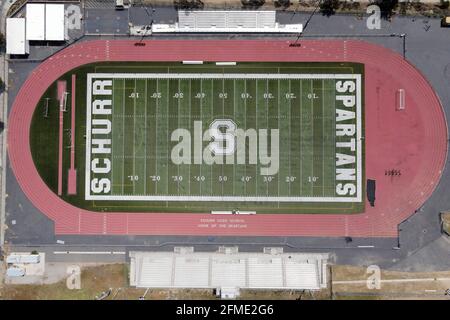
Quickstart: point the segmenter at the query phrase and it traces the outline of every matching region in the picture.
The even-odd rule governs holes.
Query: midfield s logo
[[[190,130],[179,128],[174,130],[171,135],[171,142],[179,142],[172,148],[171,155],[171,160],[175,165],[186,164],[200,164],[204,163],[209,165],[214,164],[256,164],[260,163],[260,175],[267,176],[277,174],[279,169],[279,129],[260,129],[258,130],[250,128],[246,130],[238,128],[234,121],[230,119],[216,119],[210,124],[209,128],[204,133],[202,129],[203,125],[202,121],[194,121],[194,130],[192,138]],[[203,142],[210,142],[204,149]],[[192,147],[191,142],[193,138],[193,156],[191,151]],[[269,130],[270,132],[270,153],[269,150]],[[248,157],[248,163],[245,161]]]

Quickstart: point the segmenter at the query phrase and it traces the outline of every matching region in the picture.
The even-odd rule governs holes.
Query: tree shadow
[[[265,0],[241,0],[242,8],[243,9],[257,9],[264,5],[265,4]]]
[[[389,20],[394,14],[394,13],[398,6],[398,0],[378,0],[374,3],[380,7],[381,14],[381,18],[385,20]]]
[[[203,9],[204,7],[204,3],[200,0],[175,0],[174,3],[174,5],[175,9],[180,10],[188,10]]]
[[[274,6],[277,8],[282,8],[284,10],[290,7],[291,5],[291,4],[290,0],[278,0],[274,1]]]
[[[340,1],[338,0],[322,0],[319,6],[320,12],[321,12],[323,16],[329,17],[335,14],[337,9],[339,9],[340,5]]]

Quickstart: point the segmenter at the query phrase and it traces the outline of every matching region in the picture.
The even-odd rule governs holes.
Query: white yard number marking
[[[179,182],[183,181],[183,176],[172,176],[173,181],[175,182]]]
[[[264,93],[264,99],[273,99],[274,97],[272,93]]]
[[[314,93],[310,93],[307,95],[308,99],[316,99],[319,97]]]
[[[128,178],[130,181],[138,181],[139,179],[140,178],[136,175],[129,175]]]
[[[161,93],[160,92],[156,92],[152,94],[151,98],[156,99],[160,99],[161,97]]]
[[[297,179],[296,178],[295,176],[287,176],[286,178],[286,182],[289,183],[293,182]]]
[[[309,176],[308,178],[308,182],[313,182],[311,183],[318,182],[316,181],[320,178],[316,176]]]
[[[129,97],[130,98],[139,98],[139,93],[137,92],[132,92]]]
[[[205,96],[205,93],[201,92],[197,93],[196,92],[195,98],[197,99],[201,99],[205,98],[206,94]]]
[[[150,176],[150,178],[153,182],[157,182],[160,181],[160,176],[158,175],[152,175],[154,176]]]
[[[205,176],[194,176],[193,179],[199,182],[201,182],[205,181]]]
[[[286,99],[295,99],[296,97],[294,93],[286,93]]]
[[[178,99],[182,99],[184,96],[183,92],[176,92],[173,97],[173,98]]]

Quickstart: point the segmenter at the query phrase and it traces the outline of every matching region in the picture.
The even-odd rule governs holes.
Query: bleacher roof
[[[147,288],[217,288],[228,287],[262,289],[305,289],[314,290],[322,288],[326,282],[326,274],[324,266],[327,259],[326,255],[316,254],[278,254],[256,253],[185,253],[163,252],[130,252],[131,263],[130,272],[130,281],[132,286]]]

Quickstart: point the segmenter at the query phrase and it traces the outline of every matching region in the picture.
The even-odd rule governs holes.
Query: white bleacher
[[[172,287],[172,277],[173,261],[172,257],[168,256],[166,257],[162,256],[156,257],[149,256],[143,258],[140,264],[140,268],[135,270],[140,272],[139,284],[144,287],[148,286],[157,287]]]
[[[189,288],[208,288],[208,277],[209,261],[208,257],[201,257],[193,255],[184,255],[186,256],[176,257],[175,264],[175,269],[173,281],[173,285],[176,287]]]
[[[246,268],[247,260],[232,256],[233,257],[221,257],[213,258],[212,264],[211,275],[212,275],[211,282],[211,287],[239,287],[241,288],[246,287]]]
[[[241,253],[236,250],[223,250],[211,253],[205,252],[197,252],[175,250],[177,252],[130,252],[130,285],[143,288],[246,288],[255,289],[316,290],[326,287],[326,263],[328,258],[328,254],[320,254],[282,253],[280,249],[275,252],[268,250],[263,253]]]
[[[266,254],[268,257],[255,257],[249,258],[248,264],[249,272],[249,287],[254,288],[279,288],[283,287],[283,270],[282,259],[279,257],[274,257]]]
[[[276,22],[276,15],[275,11],[263,11],[249,10],[241,11],[209,10],[202,11],[190,10],[178,10],[178,22],[174,24],[152,24],[151,31],[142,35],[150,35],[153,33],[243,33],[262,33],[266,32],[273,33],[301,33],[303,28],[302,24],[293,24],[281,25]],[[130,30],[130,35],[137,35],[142,34],[141,30],[146,26],[133,26]]]
[[[293,259],[290,259],[285,262],[285,271],[286,287],[296,287],[300,285],[305,288],[312,289],[319,287],[318,268],[317,263],[307,263],[304,261],[297,261]]]

